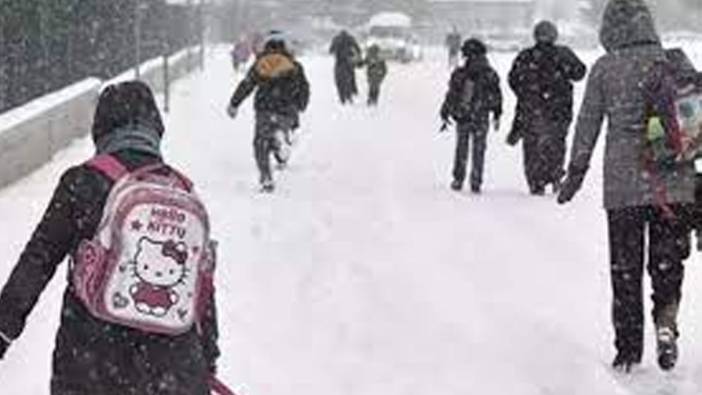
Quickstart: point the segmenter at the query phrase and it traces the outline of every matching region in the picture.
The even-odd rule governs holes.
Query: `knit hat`
[[[557,41],[559,33],[555,24],[549,21],[540,21],[536,26],[534,30],[534,38],[538,44],[539,43],[553,44]]]
[[[465,41],[462,46],[461,50],[464,57],[468,58],[485,55],[487,52],[487,48],[484,43],[479,40],[475,38],[472,38]]]

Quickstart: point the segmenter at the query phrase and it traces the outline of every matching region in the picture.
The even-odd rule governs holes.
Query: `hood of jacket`
[[[259,76],[265,79],[273,79],[289,75],[295,72],[297,68],[295,62],[290,55],[285,52],[277,51],[269,51],[262,54],[257,61],[255,67]]]
[[[657,33],[652,15],[644,0],[610,0],[605,9],[602,25],[600,31],[600,41],[604,48],[609,52],[633,46],[641,45],[660,44],[660,39]]]

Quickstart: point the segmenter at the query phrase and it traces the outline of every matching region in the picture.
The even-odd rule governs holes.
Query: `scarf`
[[[162,157],[160,145],[161,141],[161,136],[154,130],[142,125],[135,124],[117,128],[110,133],[103,136],[96,141],[97,154],[113,154],[125,150],[136,151],[159,157]]]

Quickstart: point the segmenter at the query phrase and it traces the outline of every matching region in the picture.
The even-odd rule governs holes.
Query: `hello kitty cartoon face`
[[[177,243],[173,241],[160,242],[144,237],[138,243],[137,252],[133,261],[135,274],[141,282],[150,284],[154,286],[166,288],[171,288],[183,282],[187,275],[188,271],[186,265],[188,254],[187,246],[183,243]]]

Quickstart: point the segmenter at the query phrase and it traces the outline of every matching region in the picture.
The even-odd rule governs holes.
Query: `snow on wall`
[[[139,79],[145,82],[151,87],[153,91],[159,93],[163,91],[165,87],[164,80],[164,62],[162,57],[157,57],[141,64],[139,68]],[[169,76],[170,80],[176,80],[193,70],[197,61],[197,48],[190,48],[179,51],[168,58],[169,66]],[[105,83],[105,86],[126,81],[131,80],[136,78],[136,71],[132,68]]]
[[[108,81],[102,81],[96,78],[90,78],[55,92],[36,99],[22,106],[0,115],[0,157],[3,163],[0,169],[0,187],[5,186],[23,177],[51,160],[55,153],[69,144],[72,140],[88,135],[90,131],[94,109],[101,88],[108,85],[134,79],[136,72],[132,69]],[[140,79],[149,84],[155,93],[161,93],[165,88],[162,58],[154,58],[140,65]],[[186,49],[169,57],[169,76],[171,81],[179,79],[194,69],[197,62],[197,53],[192,48],[190,56]]]
[[[88,133],[93,110],[101,83],[99,79],[91,78],[68,87],[62,90],[34,100],[23,106],[0,115],[0,154],[3,164],[0,168],[0,185],[3,186],[19,179],[50,160],[55,152],[66,146],[70,141]]]

